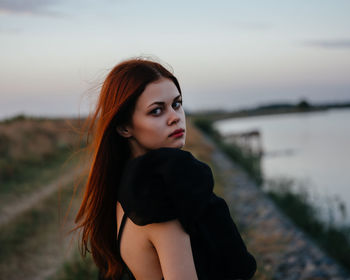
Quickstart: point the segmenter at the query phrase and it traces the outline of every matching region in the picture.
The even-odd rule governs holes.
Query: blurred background
[[[63,219],[52,206],[59,193],[63,208],[67,207],[77,172],[76,160],[67,161],[68,156],[80,145],[78,135],[71,129],[81,125],[77,117],[86,116],[94,104],[100,86],[110,69],[124,59],[139,56],[155,58],[172,70],[182,86],[184,107],[189,117],[208,133],[216,131],[225,143],[240,150],[242,154],[233,159],[238,162],[244,157],[259,169],[256,182],[266,191],[283,198],[281,191],[303,196],[297,198],[314,208],[312,216],[327,228],[337,228],[340,232],[350,225],[350,148],[350,78],[350,2],[345,0],[295,1],[190,1],[64,0],[0,0],[0,228],[0,278],[13,279],[49,279],[67,256],[55,257],[63,247],[38,246],[38,240],[48,243],[61,238],[54,225]],[[72,275],[83,266],[75,257],[75,266],[67,265],[60,269],[62,275]],[[97,273],[84,269],[85,280]],[[51,255],[43,262],[38,255]]]
[[[75,116],[79,112],[87,112],[81,96],[101,81],[110,68],[123,59],[140,55],[153,55],[172,66],[184,90],[184,106],[189,110],[208,108],[223,108],[232,109],[279,101],[297,101],[302,97],[314,102],[337,101],[348,101],[350,82],[348,78],[350,69],[349,56],[350,41],[349,32],[349,1],[254,1],[124,1],[112,0],[92,1],[38,0],[22,1],[18,0],[6,1],[2,0],[0,8],[1,22],[0,86],[1,98],[0,115],[5,118],[19,113],[38,115]]]

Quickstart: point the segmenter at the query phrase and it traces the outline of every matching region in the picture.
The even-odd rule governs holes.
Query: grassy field
[[[78,252],[77,235],[66,235],[67,230],[73,227],[73,219],[79,206],[80,198],[78,194],[71,202],[74,185],[81,169],[77,168],[77,160],[66,160],[80,145],[79,136],[71,127],[67,120],[53,120],[18,118],[11,121],[0,123],[0,155],[3,160],[1,166],[5,168],[1,176],[0,207],[0,213],[8,215],[8,219],[0,223],[0,279],[43,279],[48,280],[97,279],[97,269],[89,254],[84,260]],[[216,167],[211,162],[212,147],[207,145],[203,139],[203,135],[188,119],[187,126],[187,136],[185,149],[190,151],[201,160],[209,164],[213,171],[216,193],[221,194],[221,183],[224,178],[216,176]],[[65,225],[63,223],[68,206],[72,201],[72,206],[68,214]],[[269,279],[261,272],[254,279]],[[71,120],[77,127],[77,121]]]
[[[74,130],[72,126],[78,127],[79,123],[77,120],[53,119],[35,119],[22,117],[9,120],[0,123],[0,180],[1,184],[0,193],[0,279],[43,279],[57,270],[57,266],[73,253],[69,241],[69,237],[65,238],[65,229],[63,223],[65,212],[71,200],[73,192],[73,185],[80,169],[77,165],[77,160],[68,158],[80,145],[79,135]],[[78,200],[74,199],[72,209],[76,208]],[[71,221],[73,217],[71,213],[66,220]]]

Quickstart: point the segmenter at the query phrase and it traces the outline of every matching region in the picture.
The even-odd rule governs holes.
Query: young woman
[[[171,72],[156,62],[140,58],[125,60],[113,68],[103,83],[95,112],[90,120],[89,135],[93,135],[91,143],[92,162],[81,207],[76,217],[77,228],[82,228],[82,243],[83,255],[89,250],[100,271],[100,279],[170,280],[174,279],[191,280],[250,279],[256,271],[256,263],[254,258],[248,251],[230,215],[226,202],[213,193],[213,176],[208,165],[198,160],[188,151],[181,150],[185,143],[186,133],[185,114],[182,105],[182,94],[178,81]]]

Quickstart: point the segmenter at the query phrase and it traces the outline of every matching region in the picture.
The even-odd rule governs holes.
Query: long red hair
[[[142,93],[147,85],[158,80],[163,77],[172,80],[181,94],[180,85],[174,75],[159,63],[141,58],[134,58],[123,61],[114,67],[107,76],[102,86],[94,113],[87,119],[87,135],[88,149],[92,159],[81,205],[75,219],[76,229],[81,229],[82,233],[80,243],[83,256],[90,251],[94,261],[104,276],[113,279],[120,279],[122,271],[122,266],[119,258],[117,244],[116,201],[118,200],[117,193],[118,187],[124,166],[131,154],[126,138],[119,135],[116,130],[117,125],[130,124],[137,99]]]

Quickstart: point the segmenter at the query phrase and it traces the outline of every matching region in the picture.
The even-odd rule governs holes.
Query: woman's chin
[[[179,144],[175,147],[177,148],[181,148],[180,149],[184,147],[185,143],[183,142]]]
[[[179,142],[181,143],[171,144],[162,146],[162,147],[175,148],[180,148],[180,149],[184,147],[185,143],[183,142]]]

